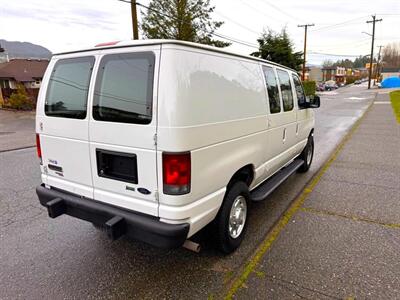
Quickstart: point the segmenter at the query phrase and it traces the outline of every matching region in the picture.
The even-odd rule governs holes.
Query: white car
[[[178,247],[212,221],[218,248],[227,253],[233,252],[240,244],[246,231],[249,201],[262,201],[286,178],[297,170],[308,171],[313,155],[314,108],[319,107],[319,98],[307,99],[296,71],[274,63],[253,57],[229,53],[224,50],[187,42],[168,40],[147,40],[99,44],[95,48],[53,55],[45,75],[37,104],[36,126],[38,155],[40,159],[42,184],[36,189],[41,204],[47,207],[50,217],[54,218],[64,214],[88,221],[105,230],[112,239],[126,235],[153,245],[169,248]]]

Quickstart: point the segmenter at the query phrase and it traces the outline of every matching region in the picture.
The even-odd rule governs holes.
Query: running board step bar
[[[292,163],[282,169],[255,189],[250,192],[250,200],[255,201],[261,201],[265,199],[269,195],[284,181],[291,175],[297,171],[303,164],[303,160],[295,159]]]

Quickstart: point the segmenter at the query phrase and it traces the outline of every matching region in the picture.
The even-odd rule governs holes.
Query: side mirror
[[[312,108],[319,108],[320,106],[320,97],[317,95],[312,95],[310,96],[309,107]]]
[[[320,97],[317,95],[311,95],[306,97],[306,101],[304,102],[299,103],[299,105],[300,109],[315,108],[319,108],[320,106]]]

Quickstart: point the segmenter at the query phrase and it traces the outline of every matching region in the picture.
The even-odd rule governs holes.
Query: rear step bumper
[[[40,203],[47,208],[50,217],[55,218],[63,214],[66,214],[104,227],[109,237],[114,240],[119,238],[120,236],[125,235],[152,245],[163,248],[176,248],[181,246],[186,241],[190,226],[188,223],[180,224],[171,224],[160,222],[158,218],[122,209],[117,207],[74,195],[64,191],[56,189],[48,189],[41,185],[36,188],[36,192],[39,198]]]

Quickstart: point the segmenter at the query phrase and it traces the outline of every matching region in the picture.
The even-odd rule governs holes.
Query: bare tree
[[[396,67],[400,68],[400,43],[390,43],[383,48],[383,53],[382,58],[385,67]]]

